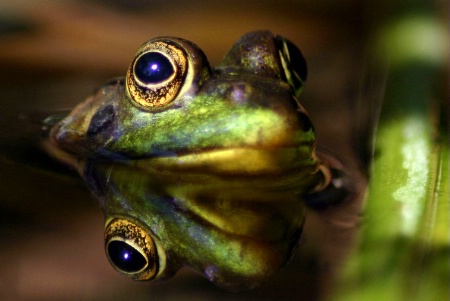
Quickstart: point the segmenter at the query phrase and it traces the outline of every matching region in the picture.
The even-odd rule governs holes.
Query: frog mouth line
[[[185,154],[174,156],[166,156],[156,157],[136,161],[136,165],[143,167],[149,166],[155,169],[166,170],[199,170],[233,174],[245,170],[248,174],[264,171],[271,173],[282,172],[289,169],[294,169],[299,166],[315,166],[318,162],[313,159],[307,159],[301,160],[301,158],[311,158],[309,148],[295,147],[280,147],[268,149],[245,147],[235,147],[231,148],[217,149]]]
[[[286,147],[266,148],[244,147],[237,147],[217,149],[209,149],[200,151],[178,154],[174,152],[168,152],[155,155],[132,157],[100,149],[93,151],[86,149],[79,151],[74,151],[71,145],[66,145],[62,147],[58,142],[50,138],[46,143],[46,148],[54,158],[67,162],[70,157],[69,163],[76,161],[76,165],[81,161],[91,160],[100,162],[111,163],[117,162],[119,164],[132,165],[143,169],[147,169],[176,172],[185,172],[200,171],[206,173],[229,175],[244,174],[258,174],[262,173],[271,174],[277,174],[292,170],[300,169],[307,170],[312,173],[316,172],[320,163],[315,156],[311,156],[311,145]]]

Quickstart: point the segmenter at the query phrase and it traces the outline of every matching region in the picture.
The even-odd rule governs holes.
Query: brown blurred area
[[[134,282],[117,274],[109,264],[103,251],[103,216],[93,198],[73,172],[51,160],[40,150],[41,120],[48,115],[69,108],[86,97],[98,86],[112,77],[123,75],[134,53],[141,44],[152,37],[166,35],[182,37],[194,42],[203,49],[212,65],[217,64],[228,48],[244,33],[259,29],[267,29],[288,38],[301,48],[308,62],[309,71],[307,87],[301,99],[315,124],[319,142],[339,154],[349,170],[355,170],[357,165],[353,150],[351,131],[355,107],[353,102],[358,98],[365,56],[365,43],[371,27],[364,1],[350,0],[217,1],[117,0],[113,1],[20,0],[0,2],[0,287],[0,300],[172,300],[321,300],[333,292],[333,280],[340,265],[351,247],[360,209],[358,196],[341,206],[318,212],[309,212],[303,240],[291,263],[259,288],[252,291],[231,294],[222,291],[192,272],[183,270],[167,283],[155,284]],[[363,181],[355,171],[356,187]]]

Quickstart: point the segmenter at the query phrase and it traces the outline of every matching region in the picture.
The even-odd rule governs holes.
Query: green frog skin
[[[101,205],[105,215],[105,251],[113,267],[121,273],[137,280],[162,280],[171,277],[182,267],[190,267],[219,286],[232,290],[253,288],[288,262],[300,238],[305,217],[305,195],[311,197],[327,189],[331,180],[329,168],[319,161],[315,153],[315,135],[311,121],[298,99],[306,77],[306,63],[299,49],[286,39],[266,31],[257,31],[245,35],[235,43],[218,66],[211,68],[203,51],[191,42],[175,37],[158,37],[143,44],[132,61],[125,77],[110,81],[81,103],[51,130],[50,137],[55,157],[72,165],[80,174]]]

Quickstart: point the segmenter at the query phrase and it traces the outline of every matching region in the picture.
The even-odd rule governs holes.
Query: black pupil
[[[123,241],[111,241],[108,245],[108,254],[111,261],[117,268],[125,272],[131,273],[139,271],[144,268],[146,264],[146,260],[143,255],[130,245]]]
[[[156,52],[149,52],[139,57],[135,64],[134,71],[135,75],[139,80],[145,84],[154,84],[162,82],[166,80],[174,73],[174,69],[170,61],[167,57],[160,53]]]

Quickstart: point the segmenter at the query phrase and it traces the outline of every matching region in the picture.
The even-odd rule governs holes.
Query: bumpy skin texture
[[[310,120],[296,98],[302,87],[292,85],[291,74],[306,74],[306,70],[295,70],[296,66],[289,66],[289,50],[294,46],[285,40],[266,31],[258,31],[243,36],[231,49],[217,68],[211,69],[203,52],[191,42],[176,38],[164,37],[151,40],[142,46],[127,72],[126,79],[113,80],[79,105],[50,132],[53,145],[76,159],[71,162],[97,197],[105,213],[107,226],[114,219],[130,220],[153,238],[157,253],[157,273],[148,279],[165,279],[184,266],[189,266],[219,285],[231,289],[251,288],[259,283],[288,261],[299,239],[304,219],[303,195],[317,188],[323,181],[320,164],[315,155],[315,136]],[[152,98],[149,106],[134,94],[135,77],[133,66],[146,47],[151,48],[152,43],[167,43],[179,47],[186,56],[187,68],[176,80],[182,83],[173,100],[161,105]],[[158,83],[154,91],[166,91],[160,87],[165,84]],[[136,279],[141,279],[139,275],[133,275],[119,271]],[[140,88],[141,94],[154,86]],[[297,49],[291,55],[302,56]]]

